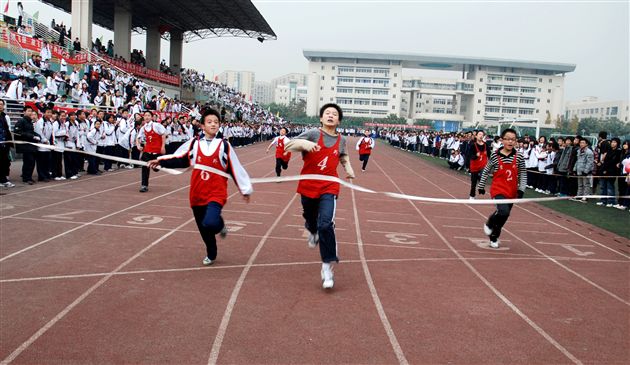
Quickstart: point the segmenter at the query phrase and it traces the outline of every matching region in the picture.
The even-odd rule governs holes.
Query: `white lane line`
[[[394,331],[388,319],[374,284],[365,256],[361,234],[354,190],[351,190],[356,233],[360,258],[363,270],[370,292],[373,301],[378,313],[380,319],[395,354],[398,360],[399,364],[408,364],[408,362],[394,332]]]
[[[400,232],[396,231],[396,232],[389,231],[385,231],[371,230],[370,232],[374,233],[393,234],[402,234],[418,236],[428,236],[427,234],[421,233],[414,233]]]
[[[222,212],[238,213],[241,214],[245,213],[252,214],[270,215],[273,214],[269,212],[265,212],[251,211],[245,210],[241,211],[237,210],[231,210],[223,209]],[[260,193],[260,191],[256,191],[256,193]]]
[[[83,176],[81,179],[68,181],[61,183],[51,182],[52,184],[41,187],[27,189],[6,194],[5,197],[17,195],[21,194],[34,192],[36,191],[54,188],[60,187],[62,186],[76,184],[95,179],[102,177],[100,176]],[[121,171],[105,175],[108,176],[112,176],[127,172],[129,171]]]
[[[222,265],[220,265],[176,268],[166,269],[157,269],[126,271],[119,271],[112,274],[115,276],[123,276],[145,274],[153,274],[179,272],[241,268],[245,267],[245,264]],[[50,280],[58,280],[84,278],[105,276],[111,273],[102,273],[72,274],[64,275],[4,279],[0,280],[0,283],[7,283]],[[422,258],[380,259],[368,259],[365,261],[377,263],[379,262],[424,261],[459,261],[459,258],[421,257]],[[522,255],[514,257],[469,257],[468,260],[481,261],[486,260],[490,261],[513,260],[546,260],[546,258],[541,256]],[[287,266],[310,265],[321,265],[321,261],[313,261],[311,262],[289,262],[252,264],[251,267],[270,267]],[[624,260],[602,259],[595,259],[572,257],[555,257],[560,260],[568,261],[604,262],[615,263],[628,263]],[[367,244],[363,246],[374,246],[391,247],[412,248],[405,246],[379,245]],[[361,263],[361,260],[345,259],[343,264],[350,263]],[[451,252],[449,249],[432,249],[438,251],[446,251]],[[472,252],[477,253],[480,251],[470,251],[460,250],[460,252]],[[268,239],[273,239],[273,236],[269,236]]]
[[[47,331],[59,321],[68,313],[79,304],[88,296],[112,277],[115,273],[119,271],[148,250],[174,233],[180,228],[194,220],[194,218],[192,218],[151,243],[124,262],[111,272],[107,274],[91,287],[83,293],[76,299],[36,332],[30,338],[24,342],[0,363],[2,365],[8,364],[18,356]],[[170,193],[181,190],[182,189],[176,189]],[[187,188],[188,186],[183,187]]]
[[[422,218],[434,231],[451,251],[456,255],[465,266],[491,290],[494,294],[527,323],[540,335],[556,348],[575,364],[582,364],[582,362],[578,359],[532,320],[515,305],[479,272],[468,260],[468,259],[461,255],[441,233],[428,219],[416,205],[411,200],[407,200]],[[385,174],[385,172],[375,160],[375,165],[379,168],[401,194],[405,194],[404,193],[389,175]]]
[[[260,241],[256,248],[250,257],[234,287],[224,313],[216,336],[213,343],[208,361],[208,364],[216,364],[225,334],[240,291],[246,277],[259,253],[266,242],[271,233],[275,228],[296,199],[298,195],[295,194],[274,221]]]
[[[415,214],[403,213],[390,212],[382,211],[364,211],[362,212],[369,213],[370,213],[382,215],[402,215],[416,217],[416,215]]]
[[[442,225],[442,227],[451,228],[468,229],[483,229],[483,227],[482,226],[478,226],[472,227],[468,226],[450,225]]]
[[[417,226],[421,225],[420,223],[408,222],[392,221],[374,220],[367,220],[367,222],[377,223],[394,224],[412,225]]]
[[[1,216],[0,220],[13,217],[53,206],[66,203],[96,195],[98,195],[125,187],[133,185],[137,185],[139,183],[136,181],[134,182],[123,185],[119,185],[109,189],[99,191],[92,193],[61,201],[41,206],[28,210],[16,213],[11,215],[5,216]],[[171,175],[163,175],[152,178],[155,179],[161,178],[163,177]]]
[[[592,281],[576,271],[568,267],[531,244],[526,241],[518,235],[503,227],[503,231],[524,244],[533,250],[547,258],[552,262],[568,272],[613,298],[629,306],[630,306],[630,301],[627,301],[596,283]],[[400,162],[393,158],[392,160],[411,171],[411,172],[452,197],[454,196],[444,189]],[[473,207],[469,205],[465,205],[470,209],[480,216],[486,218],[483,214]],[[610,250],[614,251],[606,246],[602,246]],[[591,240],[593,242],[600,245],[598,242]],[[621,256],[630,257],[622,254],[620,254]],[[416,205],[413,206],[417,209]]]
[[[470,242],[470,237],[456,236],[455,236],[452,238],[458,239],[462,239],[466,240]],[[511,240],[507,239],[501,239],[501,242],[511,242]]]
[[[578,247],[595,247],[595,246],[588,244],[574,244],[560,243],[546,242],[542,241],[538,241],[534,243],[545,245],[555,245],[564,246],[568,245]]]
[[[459,217],[453,216],[432,216],[433,218],[437,218],[453,220],[468,220],[478,222],[483,222],[483,220],[476,218]],[[510,222],[516,224],[537,225],[547,225],[547,223],[541,222],[532,222],[518,221],[514,221],[510,220]]]
[[[345,220],[346,218],[335,216],[335,221],[341,220]],[[300,214],[295,214],[291,215],[294,217],[298,217],[302,218],[304,217]],[[338,210],[337,208],[336,210]]]
[[[144,204],[161,198],[168,195],[182,190],[188,188],[188,186],[184,186],[172,191],[155,197],[141,202],[132,206],[119,210],[76,227],[70,229],[61,233],[39,242],[0,258],[0,263],[10,258],[32,249],[53,240],[92,224],[108,218],[115,215],[137,207]],[[136,184],[137,182],[133,183]]]
[[[285,226],[289,227],[293,227],[305,229],[304,225],[287,224]],[[346,230],[345,228],[341,228],[335,227],[335,230],[338,231],[342,231]],[[336,217],[335,218],[336,220]]]

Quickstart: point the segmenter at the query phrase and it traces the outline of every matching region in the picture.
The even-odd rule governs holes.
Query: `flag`
[[[4,9],[4,13],[8,13],[9,8],[9,4],[10,0],[7,0],[7,2]]]
[[[37,21],[38,20],[39,12],[40,11],[36,11],[33,15],[32,18]]]

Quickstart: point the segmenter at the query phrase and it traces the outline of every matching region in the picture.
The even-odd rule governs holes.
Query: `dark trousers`
[[[62,177],[63,175],[63,166],[62,162],[64,158],[63,156],[63,152],[52,151],[51,153],[52,169],[52,177],[56,178],[58,177]]]
[[[109,156],[115,157],[116,155],[116,146],[112,145],[113,146],[105,146],[104,149],[104,153]],[[112,166],[113,161],[109,159],[104,159],[104,170],[109,170],[113,167]]]
[[[10,172],[10,165],[11,163],[9,157],[9,152],[10,150],[7,145],[0,145],[0,183],[5,183],[9,180],[7,180],[7,176],[9,176]]]
[[[324,194],[315,200],[301,195],[301,201],[303,209],[303,216],[305,219],[305,228],[313,234],[319,233],[319,246],[321,258],[323,263],[338,262],[337,251],[337,246],[334,228],[334,221],[336,206],[336,196],[332,194]]]
[[[78,174],[77,156],[77,152],[65,151],[63,155],[64,159],[65,171],[66,178],[69,178],[77,174]]]
[[[285,161],[281,158],[276,158],[276,163],[275,170],[278,177],[281,176],[281,171],[282,169],[286,170],[288,167],[288,161]]]
[[[527,168],[527,185],[531,186],[534,188],[538,188],[537,183],[538,183],[538,179],[537,168]]]
[[[33,180],[32,176],[35,168],[36,160],[36,152],[24,152],[22,155],[23,158],[22,173],[21,177],[23,182],[27,182]]]
[[[141,171],[141,186],[149,186],[149,182],[150,170],[147,166],[142,166]],[[159,154],[158,154],[143,152],[141,158],[141,160],[147,162],[152,160],[155,159],[161,155]]]
[[[87,156],[88,165],[87,169],[87,173],[90,174],[97,174],[98,172],[98,158],[90,155],[91,156]]]
[[[360,154],[359,156],[359,160],[363,162],[362,166],[362,170],[365,170],[370,156],[370,154]]]
[[[476,195],[476,187],[478,182],[479,182],[481,174],[481,171],[477,171],[479,172],[471,172],[471,184],[469,197],[475,197]]]
[[[126,149],[120,145],[116,145],[115,148],[116,152],[116,156],[119,157],[127,159],[129,159],[129,150]],[[118,167],[119,167],[125,163],[119,162],[117,163]]]
[[[630,195],[630,187],[626,181],[626,178],[622,177],[618,178],[617,179],[618,186],[619,192],[619,196],[625,196]],[[630,206],[630,198],[620,198],[619,200],[619,204],[627,207]]]
[[[578,188],[577,177],[574,175],[569,175],[567,179],[567,185],[568,195],[571,196],[575,196],[577,193]]]
[[[51,152],[45,152],[37,151],[36,155],[37,161],[37,166],[38,180],[41,181],[50,179],[50,170]]]
[[[96,153],[103,155],[105,154],[105,146],[97,146]],[[102,160],[100,157],[95,157],[97,171],[100,171],[100,167]]]
[[[215,260],[217,256],[216,234],[222,230],[224,226],[224,222],[221,216],[222,207],[219,203],[211,202],[206,206],[193,206],[192,208],[196,223],[203,240],[206,246],[207,257],[212,260]]]
[[[557,180],[558,180],[558,192],[562,195],[568,195],[568,182],[567,173],[565,172],[559,172],[560,175]]]
[[[133,146],[131,150],[131,159],[134,160],[140,160],[140,152],[137,147]],[[135,167],[138,167],[136,164]]]
[[[508,220],[513,204],[496,204],[497,210],[490,216],[486,224],[486,225],[492,229],[492,233],[490,236],[490,241],[496,241],[499,237],[501,233],[502,228]],[[495,200],[506,199],[503,195],[498,195],[494,197]]]

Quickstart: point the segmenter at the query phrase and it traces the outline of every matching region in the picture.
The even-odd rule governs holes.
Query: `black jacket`
[[[618,149],[612,150],[610,147],[603,160],[599,170],[603,176],[613,176],[618,175],[620,167],[616,166],[622,161],[622,150]]]
[[[26,117],[24,117],[18,121],[14,127],[15,139],[28,142],[40,142],[35,139],[36,135],[34,129],[34,125],[31,119]],[[16,144],[16,153],[37,152],[37,147],[32,145],[26,144]]]
[[[7,118],[5,113],[0,113],[0,128],[2,128],[4,132],[5,140],[6,141],[10,141],[13,139],[12,136],[8,122]],[[9,149],[14,146],[12,145],[14,144],[6,143],[2,143],[4,144],[0,144],[0,149]]]

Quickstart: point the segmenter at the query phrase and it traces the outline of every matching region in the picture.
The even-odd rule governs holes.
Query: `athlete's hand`
[[[250,195],[243,195],[243,200],[247,203],[251,202],[250,201]]]
[[[485,193],[485,189],[478,189],[478,193],[481,195],[485,195],[486,191]]]
[[[319,144],[315,144],[314,146],[310,148],[307,152],[317,152],[321,150],[321,148]]]
[[[148,167],[154,169],[160,166],[159,161],[156,159],[146,162],[148,163]]]
[[[160,151],[160,152],[162,155],[166,154],[165,147],[162,147]]]

